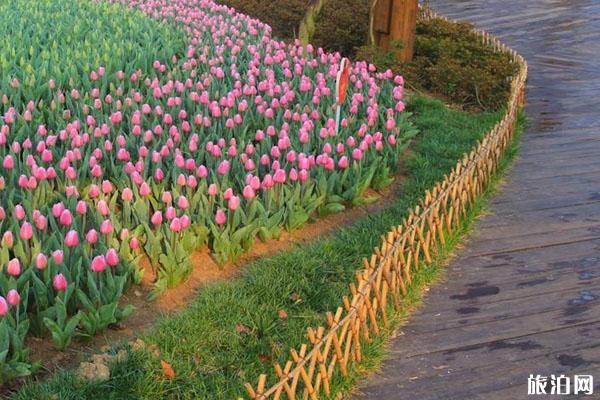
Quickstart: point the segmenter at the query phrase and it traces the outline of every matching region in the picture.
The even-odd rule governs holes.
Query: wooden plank
[[[419,376],[419,379],[427,379],[435,377],[442,373],[456,373],[494,366],[498,367],[502,364],[509,363],[526,362],[530,359],[542,357],[554,358],[558,363],[565,362],[565,358],[560,358],[561,354],[576,354],[584,351],[591,346],[600,346],[600,338],[594,334],[600,330],[600,322],[595,322],[583,326],[567,327],[534,335],[496,341],[484,342],[476,345],[457,347],[447,351],[432,353],[425,355],[419,354],[409,358],[403,358],[390,356],[387,360],[393,363],[404,371],[404,380],[408,381],[412,377]],[[400,379],[379,375],[375,378],[380,381],[403,381],[402,376]],[[565,336],[572,337],[573,341],[564,341]]]
[[[559,239],[563,232],[574,229],[583,228],[595,230],[600,227],[600,214],[595,213],[594,209],[600,207],[600,202],[587,203],[576,207],[568,207],[557,209],[551,209],[537,210],[525,213],[521,215],[510,213],[490,215],[491,224],[479,227],[478,240],[495,240],[534,235],[553,234]],[[519,229],[515,229],[515,225],[521,219],[522,225]]]
[[[399,374],[393,377],[382,378],[375,381],[373,385],[362,389],[368,398],[445,399],[518,399],[527,397],[527,379],[530,374],[557,375],[593,374],[600,365],[600,342],[589,333],[581,335],[582,328],[567,328],[567,329],[535,337],[487,343],[477,347],[456,349],[452,352],[436,354],[436,358],[398,360],[395,366]],[[567,344],[562,340],[565,336],[579,338],[578,342]],[[597,332],[600,328],[600,324],[596,323],[585,328]],[[409,394],[405,397],[392,397],[393,393]],[[462,382],[460,386],[456,386],[455,382]],[[448,392],[449,387],[457,388]]]
[[[472,238],[468,243],[475,249],[469,255],[487,255],[521,251],[533,248],[546,247],[584,241],[588,241],[594,239],[600,239],[600,226],[590,226],[566,229],[558,231],[550,232],[527,234],[520,235],[518,233],[512,236],[498,239],[485,239],[477,237]]]

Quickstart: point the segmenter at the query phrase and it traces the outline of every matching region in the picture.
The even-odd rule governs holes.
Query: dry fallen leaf
[[[242,324],[237,323],[239,324],[236,324],[236,331],[239,333],[249,334],[251,333],[251,329],[247,326]]]
[[[272,362],[272,357],[268,355],[265,355],[261,354],[257,357],[259,357],[259,359],[262,363],[269,364]]]
[[[301,301],[301,299],[298,293],[294,292],[289,296],[289,300],[293,302],[293,303],[297,303]]]
[[[200,357],[201,356],[195,355],[193,357],[193,361],[196,367],[199,367],[201,365],[202,361]]]
[[[282,320],[286,320],[288,317],[288,315],[286,311],[282,309],[281,309],[279,310],[278,311],[278,317]]]
[[[169,379],[173,379],[177,376],[176,375],[171,365],[167,362],[163,360],[160,361],[164,376]]]

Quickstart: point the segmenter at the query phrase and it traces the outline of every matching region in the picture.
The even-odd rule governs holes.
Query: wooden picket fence
[[[313,400],[331,395],[330,383],[335,374],[346,376],[353,364],[361,363],[362,344],[370,341],[389,325],[387,314],[390,302],[394,309],[399,309],[401,297],[406,295],[415,274],[421,265],[431,263],[436,248],[444,245],[446,236],[458,228],[470,205],[483,193],[496,171],[515,129],[519,111],[523,105],[527,72],[527,63],[520,55],[486,32],[477,32],[479,39],[499,52],[508,54],[519,67],[519,72],[512,79],[510,95],[504,116],[478,144],[460,160],[450,174],[426,194],[405,220],[382,237],[381,245],[375,249],[370,259],[364,259],[364,268],[356,273],[356,282],[350,284],[350,293],[342,299],[343,307],[326,314],[326,326],[308,329],[307,337],[308,341],[297,350],[291,349],[291,357],[284,366],[275,363],[273,374],[268,378],[266,374],[260,375],[257,386],[245,385],[249,397],[256,400],[309,398]],[[419,15],[421,19],[443,18],[429,9],[421,9]],[[266,389],[267,381],[276,383]]]

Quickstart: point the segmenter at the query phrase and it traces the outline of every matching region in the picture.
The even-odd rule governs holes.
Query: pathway
[[[431,5],[439,12],[452,18],[474,21],[476,25],[498,36],[528,59],[530,70],[526,109],[530,124],[524,136],[520,156],[507,178],[507,183],[491,203],[491,213],[477,222],[475,232],[449,267],[447,281],[432,288],[425,301],[392,343],[382,372],[362,384],[360,399],[461,399],[526,399],[527,395],[527,379],[530,374],[595,374],[595,397],[600,399],[600,2],[592,0],[433,0]]]

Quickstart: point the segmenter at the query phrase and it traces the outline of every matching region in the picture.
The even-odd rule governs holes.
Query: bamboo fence
[[[266,389],[267,374],[260,375],[256,388],[247,382],[245,386],[249,397],[256,400],[309,398],[313,400],[331,395],[330,383],[335,374],[348,375],[351,365],[360,363],[362,356],[361,346],[389,325],[387,312],[391,309],[390,302],[395,310],[399,310],[401,297],[405,295],[420,265],[432,263],[432,255],[438,247],[445,245],[445,237],[458,228],[469,207],[483,192],[495,173],[515,130],[519,111],[524,104],[525,85],[527,77],[527,64],[523,57],[486,32],[477,32],[480,41],[509,56],[519,67],[519,72],[512,78],[510,95],[504,116],[478,144],[460,160],[449,175],[432,189],[426,192],[420,202],[399,225],[382,237],[381,245],[375,249],[369,260],[364,258],[364,268],[356,273],[356,281],[350,284],[350,293],[342,299],[343,307],[326,314],[326,326],[308,329],[307,336],[308,342],[291,351],[291,357],[284,366],[276,364],[269,382],[277,382]],[[421,9],[419,15],[422,20],[441,18],[454,22],[428,9]]]

